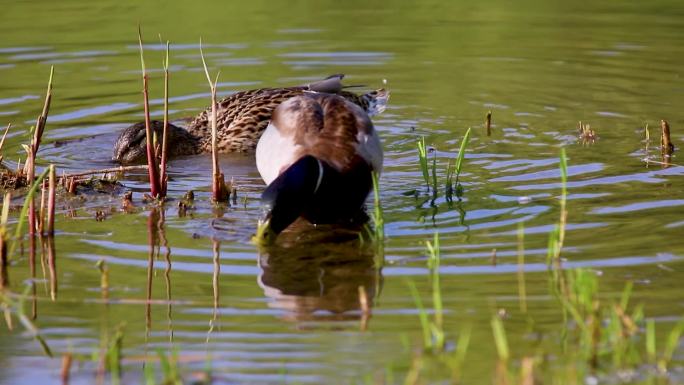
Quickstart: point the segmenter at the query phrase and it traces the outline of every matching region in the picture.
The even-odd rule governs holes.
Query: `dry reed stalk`
[[[44,179],[41,186],[41,194],[39,214],[37,226],[38,228],[38,233],[42,235],[44,232],[45,223],[46,197],[47,189],[46,180]]]
[[[488,112],[486,115],[485,127],[486,127],[487,136],[491,136],[491,123],[492,113],[493,112],[489,111]]]
[[[54,71],[54,66],[51,66],[50,75],[45,98],[44,103],[43,109],[41,114],[38,118],[35,127],[33,140],[31,144],[32,150],[32,160],[35,160],[35,155],[37,154],[41,141],[47,119],[49,113],[50,105],[52,97],[52,83]]]
[[[57,279],[56,264],[55,243],[54,236],[51,235],[47,237],[47,248],[48,264],[49,274],[50,292],[51,300],[54,301],[56,300],[57,292]]]
[[[28,237],[29,239],[29,266],[31,282],[30,281],[31,290],[32,306],[32,310],[30,320],[37,320],[37,304],[36,285],[35,281],[36,275],[36,263],[35,259],[36,255],[36,239],[35,234],[29,233]]]
[[[671,155],[674,151],[674,146],[671,141],[670,134],[670,128],[668,122],[665,120],[661,120],[661,148],[662,152],[666,155]]]
[[[218,160],[217,137],[217,112],[216,87],[220,73],[220,71],[218,72],[214,81],[212,82],[204,56],[202,46],[202,42],[200,39],[200,49],[201,57],[206,77],[210,87],[212,103],[211,109],[212,145],[212,190],[214,202],[228,201],[230,192],[226,186],[224,176],[221,172]]]
[[[4,145],[5,140],[9,131],[11,127],[11,123],[8,123],[8,124],[4,133],[2,137],[2,139],[0,139],[0,161],[2,161],[3,157],[1,153],[2,149]]]
[[[60,378],[61,376],[62,385],[68,385],[70,376],[70,371],[73,359],[72,354],[70,353],[65,353],[62,358],[61,374]]]
[[[76,195],[76,190],[77,182],[74,177],[69,177],[67,180],[66,185],[66,189],[68,194]]]
[[[148,165],[134,165],[130,166],[121,166],[110,168],[89,170],[76,173],[65,174],[60,178],[67,178],[84,176],[100,174],[118,173],[122,173],[127,171],[144,170],[148,169]]]
[[[25,166],[27,169],[27,184],[32,184],[35,176],[35,160],[41,141],[48,115],[52,96],[52,83],[54,71],[54,66],[51,66],[50,75],[46,92],[43,109],[37,120],[31,145],[26,147],[28,155]],[[32,198],[29,203],[29,210],[28,214],[29,220],[29,234],[34,235],[36,230],[35,203]]]
[[[48,194],[47,213],[47,234],[50,236],[54,235],[54,223],[55,209],[56,187],[56,176],[55,169],[54,165],[50,165],[49,170]]]
[[[148,80],[144,59],[144,52],[142,40],[142,33],[139,25],[138,32],[143,85],[143,92],[144,110],[146,133],[146,143],[149,179],[150,185],[150,192],[153,198],[161,198],[161,189],[159,183],[157,160],[156,152],[153,141],[153,137],[154,133],[151,127],[151,123],[149,107]]]

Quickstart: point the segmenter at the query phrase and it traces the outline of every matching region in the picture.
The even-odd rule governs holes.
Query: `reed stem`
[[[47,213],[47,234],[50,236],[54,235],[54,225],[55,209],[56,187],[56,176],[55,169],[54,165],[50,165],[49,170],[48,196]]]
[[[218,202],[227,201],[229,197],[229,192],[225,184],[224,176],[221,172],[218,160],[217,137],[217,112],[216,87],[220,73],[220,71],[218,72],[214,81],[212,82],[203,52],[202,45],[202,41],[200,38],[200,49],[201,57],[206,77],[210,87],[212,104],[211,107],[211,117],[212,139],[211,143],[212,147],[212,187],[213,201]]]
[[[151,125],[149,106],[148,81],[148,76],[146,70],[144,59],[144,52],[142,40],[142,33],[139,25],[138,32],[141,64],[143,85],[144,115],[146,131],[146,147],[148,166],[148,170],[150,185],[150,192],[152,197],[157,199],[162,197],[162,192],[159,183],[159,181],[156,151],[154,147],[153,138],[154,134]]]
[[[168,125],[169,118],[168,117],[169,79],[169,40],[166,43],[166,55],[163,63],[164,75],[164,102],[163,125],[163,129],[161,153],[160,174],[160,185],[163,196],[166,196],[168,182],[167,171],[167,147]]]

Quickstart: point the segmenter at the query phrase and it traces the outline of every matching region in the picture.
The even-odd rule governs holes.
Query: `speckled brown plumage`
[[[277,109],[273,117],[273,123],[284,136],[290,136],[299,149],[293,158],[297,159],[306,155],[310,155],[333,166],[340,172],[346,172],[365,160],[358,154],[358,134],[373,135],[374,128],[367,114],[357,105],[341,98],[325,94],[313,94],[308,97],[301,97],[292,99]]]
[[[389,95],[384,89],[377,90],[361,95],[343,90],[340,81],[344,75],[334,75],[322,81],[303,86],[280,88],[265,88],[238,92],[219,101],[217,108],[217,144],[219,153],[254,151],[258,141],[267,126],[276,107],[286,100],[307,93],[323,92],[336,94],[359,106],[370,114],[382,111]],[[202,112],[184,128],[169,124],[169,131],[171,135],[169,143],[169,154],[176,156],[211,152],[211,107]],[[145,162],[145,135],[144,124],[138,123],[122,131],[114,146],[113,160],[123,164]],[[162,122],[152,121],[153,128],[160,138],[162,130]]]
[[[304,87],[292,87],[288,88],[268,88],[238,92],[218,102],[217,141],[219,152],[232,152],[253,151],[261,135],[266,128],[276,107],[286,100],[309,91]],[[197,150],[191,153],[211,152],[211,124],[209,118],[212,110],[208,108],[197,116],[186,128],[189,133],[198,138]],[[379,90],[363,95],[358,95],[351,92],[341,91],[337,94],[367,110],[374,97],[384,90]]]

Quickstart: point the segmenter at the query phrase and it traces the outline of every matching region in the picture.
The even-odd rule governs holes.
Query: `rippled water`
[[[249,241],[259,214],[258,197],[263,187],[251,154],[226,155],[220,159],[225,173],[236,180],[240,199],[235,205],[217,211],[209,202],[210,159],[205,155],[172,160],[170,194],[177,198],[190,189],[198,191],[194,210],[182,217],[172,201],[164,211],[165,244],[150,265],[148,231],[155,217],[139,200],[146,187],[144,173],[127,175],[121,182],[136,193],[137,210],[121,213],[119,197],[106,195],[59,202],[56,243],[58,295],[51,301],[45,271],[38,267],[37,324],[53,351],[89,354],[124,321],[125,382],[138,383],[144,355],[163,349],[177,349],[184,369],[200,371],[210,362],[217,383],[353,383],[393,368],[399,382],[410,365],[414,345],[421,337],[417,308],[406,283],[413,280],[427,302],[430,293],[424,243],[438,230],[442,247],[441,271],[446,333],[456,333],[466,323],[475,325],[466,376],[473,383],[489,383],[496,355],[489,325],[492,314],[505,310],[508,334],[515,352],[558,349],[552,330],[560,320],[559,305],[548,293],[546,258],[547,238],[559,218],[559,151],[565,146],[568,156],[568,224],[563,254],[565,267],[588,267],[601,274],[601,293],[614,299],[629,279],[635,282],[635,298],[665,331],[682,314],[684,169],[676,152],[669,167],[642,162],[646,156],[655,156],[660,118],[671,122],[674,144],[683,143],[682,8],[677,2],[597,2],[578,4],[485,1],[471,4],[429,1],[412,4],[329,2],[222,4],[59,1],[4,4],[0,21],[0,124],[14,124],[3,154],[6,162],[22,157],[27,131],[39,113],[50,66],[55,66],[54,98],[39,162],[70,171],[108,167],[116,131],[142,118],[136,27],[139,20],[145,33],[147,66],[161,68],[162,54],[156,34],[172,41],[170,113],[175,120],[195,115],[210,101],[198,51],[201,36],[211,70],[221,69],[220,95],[248,88],[301,84],[335,73],[348,73],[347,83],[381,87],[385,78],[392,93],[388,111],[374,119],[385,149],[385,170],[380,182],[387,237],[384,268],[375,269],[374,253],[355,236],[301,226],[272,248],[259,250]],[[39,346],[26,332],[0,328],[0,383],[59,383],[60,360],[43,357]],[[454,158],[466,128],[474,128],[461,177],[465,190],[463,201],[430,200],[417,162],[416,140],[423,135],[436,152],[438,177],[443,182],[447,161]],[[523,225],[529,314],[518,311],[518,227]],[[19,293],[30,276],[24,255],[11,266],[11,289]],[[152,70],[152,116],[161,116],[161,71]],[[74,368],[72,383],[93,383],[96,364],[85,363]],[[577,139],[577,121],[588,123],[600,137],[593,143],[583,143]],[[109,301],[104,301],[96,261],[105,260],[109,270]],[[360,311],[358,286],[366,290],[373,309],[370,318]],[[489,109],[493,114],[493,135],[485,136],[483,119]],[[644,125],[651,126],[651,153],[645,151]],[[98,209],[108,213],[104,222],[94,220]]]

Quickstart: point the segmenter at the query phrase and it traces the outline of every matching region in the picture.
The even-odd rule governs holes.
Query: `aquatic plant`
[[[460,174],[462,169],[466,149],[470,138],[471,128],[468,128],[461,142],[455,164],[453,166],[451,161],[447,163],[446,184],[445,192],[447,200],[451,200],[453,195],[460,199],[463,193],[463,188],[459,181]]]
[[[547,251],[547,265],[550,266],[552,262],[558,264],[560,263],[560,255],[565,236],[565,229],[567,217],[566,205],[567,199],[567,161],[565,149],[561,148],[559,160],[560,167],[561,181],[560,212],[559,221],[550,234]]]
[[[596,140],[597,136],[594,130],[592,129],[591,128],[589,124],[585,124],[581,121],[579,121],[578,125],[579,139],[584,143],[592,142]]]
[[[374,228],[371,234],[372,239],[376,252],[376,266],[380,267],[382,263],[378,259],[384,256],[385,226],[384,214],[380,197],[379,184],[379,175],[375,170],[372,174],[373,193],[374,205],[373,213],[371,213],[371,218]]]
[[[212,82],[204,56],[202,46],[202,41],[200,38],[200,52],[205,74],[211,90],[211,109],[212,155],[212,197],[215,202],[224,202],[229,199],[230,191],[226,185],[224,176],[221,172],[218,160],[217,137],[217,110],[216,87],[220,73],[220,71],[218,71],[214,81]]]
[[[428,164],[427,155],[428,151],[426,145],[424,136],[420,136],[422,137],[417,141],[417,145],[419,161],[420,166],[425,183],[429,191],[430,185],[430,179],[428,169]]]
[[[439,234],[435,232],[432,242],[426,241],[425,243],[428,254],[428,266],[430,270],[430,278],[432,285],[433,319],[429,319],[427,312],[422,303],[420,295],[415,285],[412,281],[408,282],[409,288],[413,297],[419,312],[419,317],[423,333],[423,341],[425,350],[434,350],[440,353],[443,349],[445,344],[445,333],[443,327],[443,306],[440,282],[440,275],[439,271],[440,263],[440,253]]]
[[[160,199],[164,198],[163,192],[159,176],[160,173],[157,161],[156,147],[154,142],[155,134],[151,127],[151,123],[149,107],[148,80],[144,58],[144,53],[141,29],[139,25],[138,32],[141,66],[143,86],[143,94],[144,116],[146,131],[146,143],[149,181],[150,185],[150,193],[153,199]]]
[[[160,162],[160,174],[159,178],[162,197],[166,196],[168,187],[167,164],[167,159],[168,145],[167,141],[169,120],[168,108],[169,90],[169,58],[170,44],[167,39],[165,47],[165,57],[163,61],[164,81],[164,95],[163,118],[163,129]],[[161,41],[161,35],[160,37],[160,43]]]
[[[491,320],[491,325],[495,344],[499,360],[504,362],[509,360],[510,356],[510,352],[505,330],[502,322],[498,315],[494,315]]]
[[[56,182],[55,167],[51,164],[49,167],[48,198],[47,211],[47,234],[50,236],[54,235],[55,204],[56,194]]]
[[[518,225],[517,234],[517,261],[518,267],[517,274],[518,290],[519,304],[519,308],[521,312],[526,313],[527,311],[526,289],[525,272],[525,260],[524,237],[524,222],[520,222]]]

